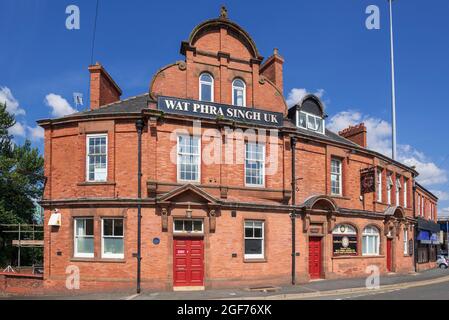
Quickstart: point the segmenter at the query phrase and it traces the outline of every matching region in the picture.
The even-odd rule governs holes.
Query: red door
[[[387,239],[387,255],[386,253],[387,259],[387,271],[391,272],[392,270],[392,239]]]
[[[204,254],[204,250],[203,239],[189,238],[176,238],[174,241],[174,254],[173,258],[174,262],[174,286],[203,286],[204,270],[204,264],[203,260]]]
[[[310,278],[313,279],[317,279],[321,278],[322,261],[321,252],[321,238],[319,237],[310,237],[309,240],[309,270]]]

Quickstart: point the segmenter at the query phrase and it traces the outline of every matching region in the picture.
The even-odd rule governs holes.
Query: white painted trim
[[[262,240],[262,253],[260,254],[248,254],[244,253],[244,259],[247,260],[257,260],[264,259],[265,257],[265,222],[266,221],[246,219],[248,220],[244,220],[243,224],[244,230],[243,229],[244,235],[244,251],[245,249],[245,242],[247,238],[245,234],[245,228],[246,230],[245,223],[248,222],[261,222],[262,224],[262,237],[261,239],[257,238],[248,238],[250,241],[251,239],[258,240]]]
[[[108,181],[108,136],[107,132],[102,134],[87,134],[86,137],[86,165],[85,163],[86,171],[86,181],[89,182],[104,182]],[[96,179],[90,180],[89,177],[89,154],[90,138],[94,138],[97,137],[105,137],[106,139],[106,169],[105,167],[106,172],[106,176],[104,180],[94,180]]]
[[[177,156],[177,161],[176,166],[177,164],[177,180],[178,182],[191,183],[200,183],[201,179],[201,171],[202,157],[201,140],[201,136],[190,135],[184,134],[178,134],[177,137],[177,153],[176,158]],[[186,137],[188,136],[199,139],[198,140],[198,161],[197,166],[198,164],[198,178],[195,180],[189,180],[181,179],[180,162],[180,157],[179,159],[180,154],[180,150],[179,137],[181,137],[182,136]]]
[[[244,145],[245,150],[244,151],[245,156],[244,167],[244,183],[246,187],[265,187],[265,183],[266,177],[265,178],[266,154],[266,144],[264,143],[246,142]],[[246,182],[246,175],[247,171],[246,164],[247,159],[246,156],[246,152],[247,144],[250,143],[261,145],[263,148],[263,159],[261,160],[262,164],[262,184],[250,184]]]
[[[244,80],[240,78],[235,78],[232,83],[232,93],[231,91],[232,97],[232,105],[236,105],[236,103],[234,99],[234,88],[242,89],[239,87],[235,87],[234,83],[239,80],[240,81],[243,83],[243,103],[242,107],[246,107],[246,84]]]
[[[104,253],[105,246],[104,245],[104,220],[107,219],[113,220],[115,219],[119,219],[123,221],[122,226],[123,224],[123,236],[117,236],[113,236],[113,238],[119,238],[121,237],[123,240],[123,251],[125,251],[125,231],[124,218],[120,217],[105,217],[101,219],[101,254],[102,258],[111,259],[124,259],[124,252],[121,254],[110,254]]]
[[[85,220],[89,219],[93,221],[93,218],[89,217],[76,217],[78,218],[74,218],[73,222],[74,230],[73,237],[74,245],[73,256],[76,258],[94,258],[94,252],[90,253],[78,253],[77,237],[77,221],[75,220]],[[94,235],[90,236],[84,236],[84,238],[90,238],[94,239]],[[94,250],[95,252],[95,247]]]
[[[211,101],[209,102],[214,102],[214,78],[212,74],[208,72],[202,72],[199,77],[199,100],[201,101],[205,101],[203,100],[202,99],[202,88],[201,84],[203,83],[209,85],[211,85]],[[201,78],[204,74],[208,74],[211,77],[212,81],[211,83],[201,80]],[[206,101],[204,102],[208,102],[210,101]]]

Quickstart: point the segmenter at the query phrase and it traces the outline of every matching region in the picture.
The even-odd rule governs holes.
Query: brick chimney
[[[115,102],[120,100],[120,98],[122,91],[109,74],[98,61],[95,65],[91,65],[88,69],[90,73],[90,106],[91,110],[97,109],[104,105]]]
[[[284,61],[283,57],[279,55],[278,51],[275,47],[272,57],[271,55],[260,68],[260,73],[275,84],[278,89],[283,93],[283,65]]]
[[[355,143],[363,147],[367,147],[367,130],[364,124],[365,123],[361,123],[355,126],[350,126],[347,128],[339,132],[338,134],[343,137],[350,140]]]

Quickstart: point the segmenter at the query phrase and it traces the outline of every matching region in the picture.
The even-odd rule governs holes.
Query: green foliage
[[[14,116],[8,113],[5,105],[0,104],[0,224],[31,223],[35,222],[35,202],[41,198],[43,190],[44,176],[43,168],[44,160],[37,148],[33,148],[30,141],[26,140],[23,145],[19,146],[13,143],[12,138],[8,131],[15,123]],[[5,262],[8,249],[4,247],[6,243],[6,236],[0,232],[0,265]]]

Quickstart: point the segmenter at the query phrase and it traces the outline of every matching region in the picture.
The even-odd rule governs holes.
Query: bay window
[[[177,171],[178,181],[182,181],[199,182],[200,180],[200,138],[195,136],[181,135],[178,136],[177,151],[178,152],[177,159]]]
[[[102,221],[102,257],[105,258],[124,259],[124,229],[123,218],[103,218]]]
[[[74,257],[87,258],[94,258],[94,237],[93,218],[74,218]]]
[[[96,134],[94,135],[87,135],[86,148],[87,159],[86,160],[86,180],[90,182],[103,182],[107,180],[107,134]]]
[[[259,221],[247,220],[244,224],[244,231],[245,251],[244,255],[245,259],[264,259],[264,221]]]
[[[380,241],[380,233],[379,231],[376,227],[372,226],[368,226],[363,230],[362,239],[362,255],[379,255]]]

